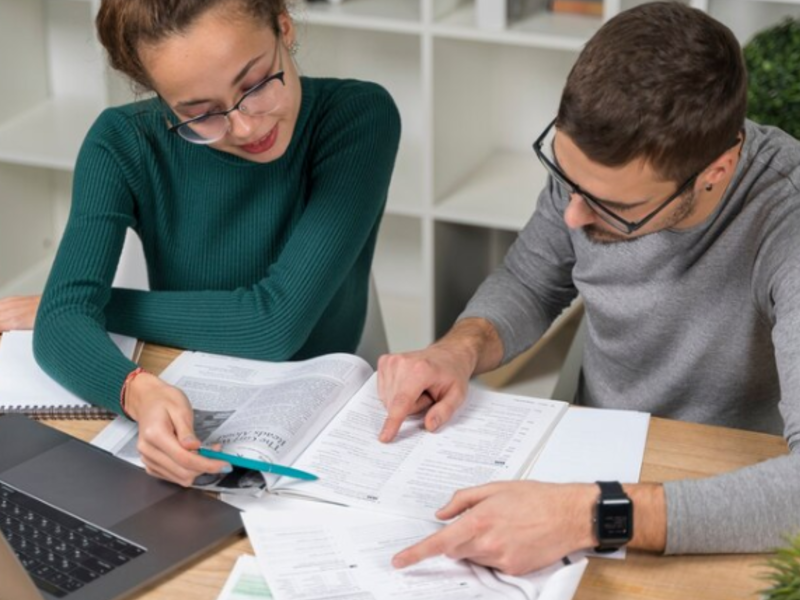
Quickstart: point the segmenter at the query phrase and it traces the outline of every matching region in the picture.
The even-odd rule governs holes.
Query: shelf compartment
[[[706,0],[709,14],[727,25],[734,33],[742,45],[746,44],[757,32],[777,24],[787,17],[800,18],[800,0],[791,2],[784,0],[780,2],[774,1],[738,0]]]
[[[437,338],[445,334],[452,326],[471,298],[482,283],[502,261],[509,248],[517,237],[515,232],[493,229],[482,226],[457,224],[438,221],[434,227],[434,267],[435,297],[434,334]]]
[[[449,11],[439,15],[432,28],[435,36],[448,38],[562,50],[580,50],[602,25],[602,18],[581,15],[561,14],[544,11],[536,12],[510,24],[506,29],[497,31],[482,29],[476,25],[476,11],[474,2],[462,2]]]
[[[387,335],[390,352],[395,353],[421,349],[431,342],[424,332],[425,312],[423,299],[396,295],[386,292],[382,292],[379,287],[378,292],[382,315]]]
[[[86,134],[102,109],[101,104],[82,99],[56,98],[45,101],[0,126],[0,161],[7,163],[71,171],[74,167],[78,152]]]
[[[298,62],[304,75],[356,79],[375,82],[387,89],[396,103],[402,117],[402,132],[399,150],[389,194],[387,211],[392,214],[414,216],[422,216],[424,204],[423,185],[420,174],[423,169],[424,116],[422,95],[421,54],[420,39],[394,33],[380,33],[372,31],[354,31],[315,25],[302,35]],[[347,0],[341,7],[347,7],[351,0]]]
[[[324,25],[352,29],[360,29],[409,34],[418,34],[422,31],[420,4],[419,0],[348,0],[339,4],[331,4],[326,2],[310,3],[300,3],[294,16],[300,25],[304,22],[316,25]]]
[[[50,172],[30,167],[0,164],[0,179],[4,196],[0,208],[0,223],[6,225],[0,238],[0,283],[12,282],[1,289],[6,292],[0,296],[41,292],[52,259],[54,226],[53,193],[53,183]]]
[[[402,297],[423,298],[426,292],[423,273],[421,220],[413,217],[386,215],[381,224],[373,265],[373,273],[380,292]]]
[[[421,174],[423,166],[419,146],[415,140],[402,137],[389,190],[389,195],[386,210],[387,214],[402,216],[421,217],[424,212],[421,179]]]
[[[498,152],[476,168],[449,194],[440,201],[434,210],[435,217],[440,220],[468,225],[488,227],[511,231],[520,231],[533,214],[538,197],[547,180],[546,174],[532,151],[528,153]]]

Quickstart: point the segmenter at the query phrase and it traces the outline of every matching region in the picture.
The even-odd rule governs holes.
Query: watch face
[[[630,519],[632,507],[629,500],[611,501],[603,501],[598,517],[598,537],[602,540],[612,539],[617,540],[629,540],[631,536],[630,529]]]

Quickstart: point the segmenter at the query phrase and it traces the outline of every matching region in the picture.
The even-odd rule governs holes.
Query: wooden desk
[[[730,600],[742,598],[756,599],[764,583],[757,578],[765,559],[765,555],[732,555],[665,557],[630,551],[626,560],[591,559],[575,600]],[[729,471],[787,453],[786,443],[779,437],[743,431],[652,418],[650,426],[641,477],[642,481],[664,481],[685,478],[697,478]],[[253,552],[248,540],[243,538],[231,542],[216,554],[196,563],[170,579],[138,596],[136,600],[215,600],[239,555]],[[143,354],[141,364],[150,371],[158,373],[177,355],[174,350],[149,345]],[[108,423],[104,422],[84,422],[50,421],[51,425],[84,439],[89,439]]]

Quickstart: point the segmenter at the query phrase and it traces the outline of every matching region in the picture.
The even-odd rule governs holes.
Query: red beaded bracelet
[[[127,387],[139,374],[148,372],[141,367],[138,367],[130,373],[128,375],[124,381],[121,390],[119,403],[122,411],[125,416],[132,420],[134,420],[127,411],[125,406]]]

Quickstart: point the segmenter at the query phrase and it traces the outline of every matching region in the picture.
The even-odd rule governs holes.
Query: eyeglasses
[[[604,206],[604,202],[585,191],[567,177],[555,163],[549,159],[543,151],[543,143],[556,121],[554,119],[534,143],[533,148],[538,158],[550,175],[555,180],[571,195],[578,195],[602,220],[621,232],[629,235],[640,229],[671,203],[682,195],[695,181],[700,174],[700,171],[694,174],[678,187],[677,191],[661,203],[652,211],[638,221],[627,221],[610,209]],[[735,146],[739,141],[738,136],[735,142],[731,147]]]
[[[282,57],[279,42],[276,48],[276,54],[279,60],[279,71],[266,77],[247,90],[233,107],[227,110],[210,112],[170,126],[168,131],[178,133],[182,138],[191,143],[207,145],[219,141],[227,134],[231,126],[229,116],[232,112],[239,110],[242,114],[252,117],[260,117],[272,113],[280,106],[280,92],[285,85]],[[276,86],[275,81],[280,82],[281,86]],[[271,64],[274,65],[275,56]]]

